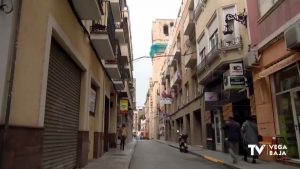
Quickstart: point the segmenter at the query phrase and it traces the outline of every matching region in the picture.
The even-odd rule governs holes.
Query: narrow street
[[[132,159],[130,169],[142,169],[140,168],[147,169],[181,169],[185,168],[192,169],[224,169],[227,167],[220,165],[216,164],[200,158],[200,157],[195,156],[188,153],[181,153],[176,149],[160,143],[153,141],[144,140],[137,143]]]

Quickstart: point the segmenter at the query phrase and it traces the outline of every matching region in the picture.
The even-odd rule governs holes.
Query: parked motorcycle
[[[188,151],[187,141],[188,135],[186,134],[180,134],[179,139],[179,148],[180,152],[182,152],[187,153]]]

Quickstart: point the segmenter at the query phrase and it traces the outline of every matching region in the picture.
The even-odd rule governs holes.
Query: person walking
[[[240,141],[240,126],[238,122],[236,122],[232,116],[230,116],[228,121],[223,128],[223,129],[228,131],[228,144],[229,150],[228,150],[233,160],[233,162],[234,164],[238,162],[239,143]]]
[[[241,130],[243,139],[244,155],[244,161],[247,161],[247,157],[249,152],[248,145],[250,144],[255,145],[259,145],[258,131],[256,121],[256,116],[252,116],[246,120],[242,125],[242,126]],[[252,157],[252,163],[256,163],[256,159],[258,158],[258,154],[257,151],[254,151],[255,154]]]
[[[121,138],[120,149],[123,150],[124,150],[125,145],[125,141],[127,137],[127,134],[128,132],[126,127],[125,124],[122,124],[121,133]]]

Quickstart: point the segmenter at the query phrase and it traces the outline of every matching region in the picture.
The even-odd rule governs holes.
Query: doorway
[[[214,118],[214,122],[215,136],[215,140],[216,150],[219,151],[223,151],[223,141],[222,126],[222,122],[220,110],[213,110]]]
[[[104,117],[105,115],[104,120],[104,152],[108,152],[109,142],[108,134],[109,122],[109,117],[110,105],[109,98],[105,96],[105,113]]]
[[[300,146],[300,135],[299,131],[300,113],[300,88],[295,89],[297,90],[292,90],[288,92],[283,93],[276,96],[277,105],[278,121],[280,133],[280,136],[284,138],[282,144],[286,145],[288,149],[287,155],[292,158],[299,158]]]

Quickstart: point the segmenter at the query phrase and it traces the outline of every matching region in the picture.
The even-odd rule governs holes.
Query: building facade
[[[251,109],[251,90],[246,89],[246,79],[251,85],[251,73],[243,70],[242,62],[243,58],[248,52],[248,47],[249,43],[247,26],[233,20],[230,20],[227,24],[225,21],[228,15],[233,15],[243,13],[246,9],[245,1],[230,0],[220,1],[207,0],[203,1],[194,1],[194,17],[196,33],[197,59],[197,77],[198,82],[201,86],[201,114],[203,146],[207,148],[219,151],[226,151],[226,146],[224,142],[227,134],[221,129],[225,122],[230,116],[234,117],[241,125],[252,112]],[[227,39],[223,33],[229,27],[231,31],[231,38]]]
[[[11,14],[7,14],[0,10],[1,22],[16,12],[16,29],[11,28],[12,24],[6,23],[8,28],[16,31],[15,35],[16,39],[10,38],[12,42],[18,42],[13,49],[7,47],[13,58],[13,74],[12,89],[7,92],[12,94],[6,102],[11,102],[8,113],[1,109],[1,140],[3,140],[1,156],[2,161],[1,168],[80,168],[85,166],[88,161],[100,157],[112,147],[116,147],[116,137],[118,117],[120,113],[120,99],[127,100],[127,111],[120,116],[123,118],[130,117],[135,108],[134,97],[134,81],[132,77],[132,57],[129,12],[125,1],[87,1],[73,0],[29,1],[12,1],[15,8]],[[11,23],[15,23],[13,18]]]
[[[253,72],[255,102],[255,106],[259,133],[263,136],[263,140],[268,144],[274,143],[273,137],[281,138],[281,143],[287,145],[288,151],[288,156],[292,158],[299,158],[300,146],[299,127],[299,116],[300,104],[299,99],[300,95],[299,88],[299,38],[296,40],[299,36],[300,10],[300,2],[292,0],[278,0],[272,1],[248,0],[247,2],[249,17],[249,27],[251,43],[251,53],[245,59],[244,65]]]
[[[250,71],[244,71],[242,67],[243,58],[248,54],[249,46],[248,31],[246,27],[247,26],[232,20],[227,23],[225,22],[227,14],[239,14],[246,10],[246,5],[245,1],[230,0],[223,1],[203,0],[183,0],[174,28],[165,51],[165,55],[169,56],[164,62],[161,74],[161,97],[170,98],[171,102],[160,105],[160,112],[165,116],[164,120],[165,124],[165,139],[176,142],[180,133],[185,133],[189,135],[188,142],[193,145],[198,145],[210,149],[220,151],[228,151],[224,143],[227,135],[222,129],[222,127],[229,116],[233,116],[241,125],[247,117],[254,113],[251,109],[251,105],[254,101],[253,92],[246,84],[250,86],[252,77]],[[231,31],[230,36],[225,36],[224,31],[229,27]],[[231,69],[237,69],[237,66],[239,71],[235,70],[235,74],[231,74]],[[232,84],[228,85],[225,80]]]
[[[150,138],[154,138],[156,139],[160,137],[160,128],[163,128],[162,124],[160,124],[160,100],[159,95],[160,97],[161,75],[160,77],[162,67],[165,59],[167,58],[163,56],[165,50],[171,34],[173,31],[174,24],[174,20],[168,19],[156,19],[152,24],[152,44],[150,54],[152,58],[152,76],[149,82],[149,90],[147,95],[149,103],[148,107],[149,113],[149,134]]]

